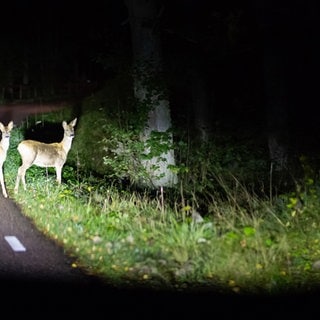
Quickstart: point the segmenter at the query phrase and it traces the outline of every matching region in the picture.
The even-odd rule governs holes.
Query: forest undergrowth
[[[70,156],[63,170],[63,182],[61,186],[56,185],[54,169],[46,169],[33,166],[27,172],[27,192],[22,189],[16,195],[13,191],[17,169],[21,161],[15,147],[25,135],[27,125],[23,124],[13,130],[5,168],[6,183],[9,194],[21,206],[24,214],[32,219],[39,230],[62,246],[67,254],[73,257],[73,268],[82,268],[90,274],[95,274],[114,286],[134,288],[151,288],[155,290],[186,291],[201,290],[237,294],[269,295],[317,291],[320,278],[320,186],[316,172],[308,163],[307,159],[302,159],[305,175],[285,191],[277,190],[275,178],[270,185],[270,171],[268,163],[262,156],[263,150],[257,148],[252,151],[249,145],[239,147],[229,142],[216,140],[210,147],[194,148],[192,153],[185,153],[191,147],[181,141],[176,148],[179,161],[179,185],[175,188],[162,188],[150,191],[136,188],[122,177],[117,179],[115,174],[94,174],[92,169],[85,170],[80,161],[81,143],[75,141]],[[59,112],[42,116],[41,121],[54,121],[59,123],[71,114]],[[89,113],[80,118],[75,140],[90,136],[81,122],[90,117]],[[93,113],[90,123],[102,122],[100,113]],[[116,161],[114,169],[119,173],[120,163]],[[104,158],[99,155],[101,168]],[[28,127],[37,119],[29,120]],[[102,131],[111,129],[102,126]],[[134,170],[130,166],[125,170]]]

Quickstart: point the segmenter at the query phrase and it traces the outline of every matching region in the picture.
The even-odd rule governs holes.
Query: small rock
[[[316,261],[315,261],[312,266],[312,269],[316,270],[320,270],[320,260]]]

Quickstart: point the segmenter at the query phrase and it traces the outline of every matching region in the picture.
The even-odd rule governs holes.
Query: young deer
[[[78,119],[76,118],[69,123],[68,125],[66,121],[61,122],[64,130],[64,134],[63,138],[61,142],[48,143],[44,143],[39,141],[31,140],[24,140],[20,142],[17,148],[20,154],[22,162],[21,166],[19,167],[14,190],[17,194],[19,186],[21,180],[25,191],[26,189],[25,175],[27,169],[34,165],[41,167],[54,167],[56,172],[56,179],[59,185],[61,182],[61,177],[62,169],[66,161],[68,153],[71,147],[74,136],[74,128]]]
[[[5,186],[3,170],[3,165],[6,159],[7,155],[7,151],[9,147],[11,131],[13,127],[13,121],[10,121],[7,126],[4,126],[2,122],[0,122],[0,129],[2,133],[2,138],[0,144],[0,181],[2,189],[2,193],[5,198],[8,198],[7,191]]]

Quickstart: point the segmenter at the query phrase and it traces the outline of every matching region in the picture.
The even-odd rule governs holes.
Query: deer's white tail
[[[74,136],[74,128],[78,119],[76,118],[69,123],[68,125],[66,121],[61,122],[64,130],[64,135],[62,141],[58,142],[50,143],[44,143],[39,141],[33,140],[24,140],[20,142],[17,148],[20,154],[22,162],[21,166],[19,167],[14,191],[17,193],[21,181],[24,188],[26,191],[26,185],[25,176],[27,169],[34,165],[41,167],[54,167],[56,172],[56,179],[59,185],[61,183],[61,179],[62,169],[66,161],[68,153],[71,148],[72,143]]]

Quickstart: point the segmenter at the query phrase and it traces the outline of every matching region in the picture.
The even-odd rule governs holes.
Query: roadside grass
[[[226,196],[220,198],[215,195],[209,204],[210,212],[200,222],[192,218],[192,211],[178,203],[170,204],[165,197],[164,204],[158,196],[152,197],[145,193],[120,189],[106,181],[84,174],[78,174],[77,169],[66,163],[63,172],[63,184],[59,187],[55,182],[55,171],[33,166],[26,172],[27,192],[20,185],[19,194],[14,194],[13,190],[17,171],[20,161],[16,148],[23,135],[20,129],[16,128],[12,134],[10,147],[4,167],[6,182],[9,196],[20,205],[24,214],[32,219],[39,230],[62,246],[67,254],[74,258],[72,267],[85,269],[89,274],[95,274],[114,286],[153,288],[157,290],[211,290],[215,292],[240,294],[279,294],[297,292],[307,292],[317,289],[320,278],[320,209],[319,205],[320,193],[320,186],[313,181],[309,181],[295,193],[279,196],[271,202],[267,197],[259,197],[250,193],[244,185],[231,190],[224,184],[224,176],[219,177],[221,188],[228,191]]]

